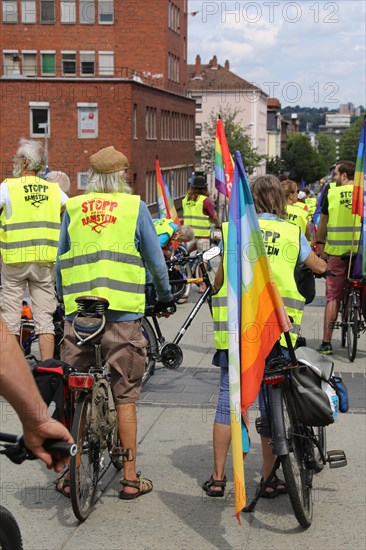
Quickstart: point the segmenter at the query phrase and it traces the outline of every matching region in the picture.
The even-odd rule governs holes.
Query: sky
[[[201,63],[206,64],[216,54],[219,64],[223,66],[227,58],[230,63],[230,70],[246,80],[256,84],[271,97],[277,97],[281,102],[282,107],[291,106],[327,107],[331,110],[338,110],[340,104],[351,102],[357,107],[361,105],[366,106],[366,84],[365,80],[366,66],[366,0],[349,0],[327,1],[299,0],[295,2],[262,0],[252,1],[188,0],[188,62],[193,65],[197,54],[201,55]]]

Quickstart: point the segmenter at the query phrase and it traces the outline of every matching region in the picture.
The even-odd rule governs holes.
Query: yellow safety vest
[[[267,255],[274,278],[288,314],[292,319],[293,328],[290,334],[293,345],[295,344],[299,333],[305,303],[305,299],[298,290],[294,277],[295,268],[298,261],[300,249],[300,228],[285,221],[270,220],[259,218],[259,224],[266,249]],[[287,347],[284,336],[282,336],[280,342],[282,346]]]
[[[66,209],[70,218],[68,229],[70,241],[70,250],[59,257],[66,316],[76,311],[75,297],[89,295],[105,298],[110,302],[110,310],[138,313],[143,313],[145,309],[145,269],[143,260],[135,245],[135,234],[140,205],[140,197],[121,193],[92,193],[68,199]]]
[[[305,211],[293,205],[287,204],[286,209],[287,215],[286,220],[290,223],[299,227],[303,233],[305,235],[308,222],[307,215]]]
[[[12,210],[10,218],[6,218],[6,210],[4,206],[0,219],[1,230],[0,237],[0,248],[3,261],[8,264],[21,263],[53,263],[56,258],[60,229],[61,194],[58,183],[46,181],[36,176],[22,176],[24,177],[7,179],[10,201]]]
[[[224,222],[222,225],[222,235],[224,247],[223,262],[223,271],[224,277],[222,286],[217,294],[212,296],[212,314],[214,325],[214,340],[216,349],[221,350],[228,349],[229,345],[228,340],[228,301],[227,278],[227,253],[228,231],[228,222]]]
[[[210,237],[210,217],[203,213],[203,205],[204,201],[207,197],[203,195],[198,195],[197,201],[189,200],[185,197],[182,202],[183,210],[184,224],[189,226],[193,228],[195,233],[195,237]]]
[[[310,219],[312,218],[315,212],[317,204],[317,199],[314,197],[310,197],[305,199],[305,203],[308,207],[308,215]]]
[[[328,194],[328,211],[327,234],[327,241],[325,247],[325,253],[335,256],[340,256],[345,253],[350,252],[357,252],[360,237],[361,219],[357,214],[352,214],[352,206],[353,184],[348,184],[329,189]]]

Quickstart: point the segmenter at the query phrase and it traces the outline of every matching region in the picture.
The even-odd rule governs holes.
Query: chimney
[[[211,69],[217,69],[218,64],[217,63],[217,58],[215,54],[212,59],[211,59],[209,64]]]
[[[230,64],[228,59],[227,61],[226,59],[225,64],[224,66],[226,70],[230,70]]]
[[[197,77],[201,76],[201,60],[200,55],[196,55],[196,61],[195,72],[195,76]]]

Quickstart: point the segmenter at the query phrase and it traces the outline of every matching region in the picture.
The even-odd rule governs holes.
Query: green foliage
[[[361,130],[363,124],[364,116],[360,116],[355,122],[352,126],[345,131],[340,140],[339,149],[339,160],[343,160],[356,161],[359,142],[360,138]]]
[[[214,152],[217,115],[220,114],[224,127],[230,153],[233,155],[236,150],[240,151],[245,169],[248,174],[252,174],[254,169],[265,157],[257,153],[255,148],[252,148],[252,144],[250,136],[246,134],[246,130],[235,120],[240,111],[229,106],[219,113],[213,109],[210,114],[207,122],[203,124],[202,140],[196,150],[196,158],[200,158],[201,165],[207,172],[211,172],[213,169]]]
[[[334,137],[326,134],[318,134],[316,138],[318,143],[318,151],[323,163],[325,168],[325,172],[327,172],[331,166],[335,164],[336,160],[336,142]]]
[[[282,174],[285,170],[285,163],[284,161],[281,157],[278,156],[267,159],[266,168],[266,173],[278,176]]]
[[[297,133],[287,135],[288,137],[287,148],[283,155],[283,159],[285,163],[285,171],[289,173],[289,178],[299,183],[300,183],[303,178],[306,184],[314,182],[321,178],[323,174],[327,171],[320,155],[312,146],[308,138],[304,135]]]

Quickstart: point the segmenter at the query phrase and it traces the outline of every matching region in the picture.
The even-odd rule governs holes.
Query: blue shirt
[[[137,222],[135,236],[135,245],[151,274],[156,290],[159,301],[166,303],[173,300],[166,266],[164,258],[151,216],[145,203],[141,201]],[[60,239],[59,243],[55,269],[57,291],[59,296],[62,297],[62,281],[59,260],[59,256],[69,251],[71,247],[70,238],[68,231],[70,220],[69,213],[65,211],[61,226]],[[117,322],[135,320],[144,316],[141,313],[121,312],[107,310],[106,319],[109,322]],[[67,320],[72,320],[75,314],[67,316]]]

